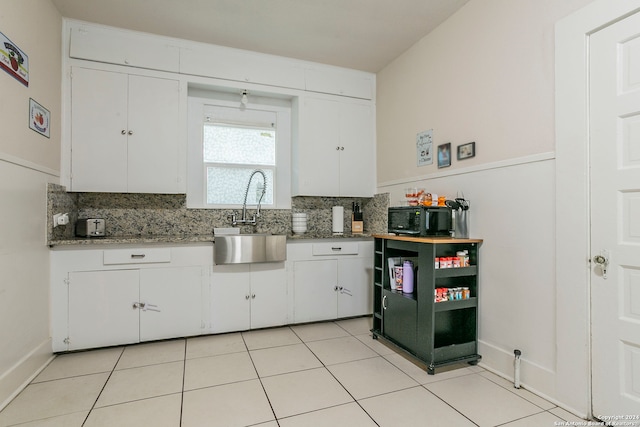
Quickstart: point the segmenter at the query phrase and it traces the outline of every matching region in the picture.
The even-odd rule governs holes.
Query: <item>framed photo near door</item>
[[[469,142],[471,143],[464,144],[457,146],[457,160],[461,160],[474,157],[475,155],[475,142]]]
[[[438,168],[450,167],[451,163],[451,143],[445,143],[447,144],[442,144],[438,146],[437,154],[438,164]]]

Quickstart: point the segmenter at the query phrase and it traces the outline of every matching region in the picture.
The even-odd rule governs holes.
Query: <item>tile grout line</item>
[[[82,423],[83,427],[86,423],[89,417],[95,408],[95,406],[97,403],[111,377],[115,371],[116,367],[121,359],[123,355],[126,348],[126,346],[123,346],[120,354],[107,378],[93,404]]]
[[[270,407],[275,421],[278,426],[280,425],[276,414],[268,394],[265,388],[261,377],[258,372],[254,361],[245,339],[244,335],[241,331],[240,335],[243,341],[246,351],[246,352],[250,359],[255,372],[256,376],[260,383],[261,387]]]
[[[186,373],[187,351],[187,342],[188,338],[184,337],[184,349],[183,370],[182,387],[181,392],[180,413],[179,422],[179,426],[182,427],[183,417],[184,394],[185,381],[186,379]]]
[[[476,426],[480,426],[470,418],[461,412],[457,409],[451,404],[430,390],[423,384],[420,385],[420,386],[451,408],[457,413],[459,414],[470,422]],[[473,373],[472,375],[477,375],[477,373]]]
[[[331,370],[327,368],[327,364],[326,366],[313,351],[312,349],[308,347],[307,342],[303,341],[304,344],[308,349],[315,356],[325,369],[345,391],[362,410],[371,420],[376,426],[380,427],[376,420],[366,411],[358,401],[352,394],[335,376]],[[333,320],[332,324],[334,324],[349,334],[350,337],[356,337],[348,331]],[[340,405],[334,405],[333,407],[342,406]],[[309,412],[315,412],[314,410]],[[311,342],[316,342],[315,340]],[[327,409],[326,407],[322,409]]]

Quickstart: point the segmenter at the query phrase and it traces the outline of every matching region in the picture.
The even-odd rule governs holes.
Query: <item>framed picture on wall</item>
[[[470,143],[459,145],[457,148],[457,160],[461,160],[474,157],[475,155],[475,142],[470,142]]]
[[[438,146],[437,156],[438,162],[438,168],[442,168],[447,167],[451,165],[451,143],[445,143],[447,144],[442,144]]]

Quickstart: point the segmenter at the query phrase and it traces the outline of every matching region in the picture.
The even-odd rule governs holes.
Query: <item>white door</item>
[[[374,158],[375,148],[373,144],[374,138],[374,123],[372,106],[368,104],[345,103],[340,104],[340,147],[345,149],[340,151],[340,170],[339,174],[340,184],[340,196],[345,197],[353,196],[358,197],[373,197],[375,190],[375,163]]]
[[[372,313],[373,305],[373,279],[372,275],[373,267],[373,262],[372,258],[351,258],[338,260],[338,308],[337,317],[343,317],[358,316]]]
[[[300,114],[300,133],[298,145],[298,163],[297,167],[298,179],[298,194],[313,196],[339,196],[339,164],[340,142],[339,134],[340,112],[340,104],[334,101],[312,98],[305,98],[302,102]]]
[[[72,127],[71,132],[71,191],[81,191],[127,192],[127,131],[128,127],[127,106],[128,75],[120,73],[95,70],[73,67],[71,82],[72,87],[71,102]]]
[[[217,265],[213,267],[211,278],[211,312],[212,332],[219,333],[234,331],[241,331],[250,329],[251,272],[249,264],[239,264],[235,265]]]
[[[139,309],[135,306],[139,301],[139,279],[138,270],[116,270],[112,271],[76,272],[69,273],[69,287],[68,326],[69,350],[81,349],[135,343],[139,341]]]
[[[186,267],[140,269],[140,302],[144,304],[140,310],[140,341],[145,341],[187,336],[199,335],[202,331],[203,322],[202,309],[202,267]]]
[[[609,260],[606,269],[592,261],[591,287],[593,415],[603,420],[610,416],[631,417],[640,415],[640,14],[635,14],[595,33],[590,40],[590,90],[591,228],[591,257],[600,256]],[[617,419],[637,425],[638,419]]]
[[[284,325],[287,321],[288,310],[287,309],[287,282],[286,271],[284,267],[284,263],[262,263],[251,265],[251,311],[250,316],[252,329]]]
[[[128,94],[128,130],[131,134],[128,138],[128,192],[155,193],[180,193],[181,184],[178,180],[180,136],[179,117],[179,81],[131,75],[129,79]]]
[[[294,263],[294,322],[296,323],[335,319],[337,316],[337,260],[324,260],[320,261],[298,261]]]

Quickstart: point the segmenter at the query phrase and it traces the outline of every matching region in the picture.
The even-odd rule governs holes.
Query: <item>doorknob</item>
[[[609,251],[607,250],[602,250],[600,254],[593,257],[593,262],[598,266],[599,266],[602,272],[604,280],[605,279],[607,279],[607,270],[609,262]]]

